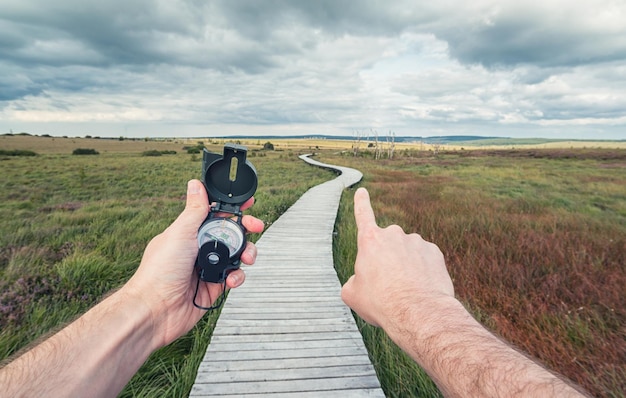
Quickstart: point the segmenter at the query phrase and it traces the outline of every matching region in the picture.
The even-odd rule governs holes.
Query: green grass
[[[621,397],[626,389],[623,363],[626,353],[623,326],[626,322],[625,306],[626,265],[626,154],[624,150],[456,151],[433,157],[431,152],[402,151],[394,161],[336,155],[336,148],[321,154],[320,161],[348,165],[364,171],[363,185],[369,189],[380,226],[396,223],[437,243],[445,254],[458,297],[483,324],[599,396]],[[147,242],[171,223],[183,208],[186,180],[200,176],[200,156],[185,154],[180,143],[89,141],[88,147],[98,148],[99,156],[71,156],[72,150],[85,143],[77,139],[38,140],[37,157],[5,156],[0,161],[0,299],[0,359],[7,358],[30,343],[71,321],[129,278],[136,268]],[[212,332],[218,314],[207,316],[187,335],[152,355],[122,393],[123,397],[184,396],[190,389]],[[309,187],[334,176],[329,172],[303,164],[292,151],[251,151],[249,156],[260,174],[256,205],[247,212],[271,223]],[[393,397],[439,395],[434,384],[381,331],[356,318],[386,395]],[[344,195],[338,215],[334,247],[337,270],[342,283],[351,275],[356,247],[350,190]],[[143,150],[176,150],[178,154],[154,157],[142,155]]]
[[[623,397],[626,390],[626,343],[622,326],[626,323],[626,297],[623,293],[626,282],[626,179],[626,151],[544,150],[531,152],[445,153],[436,158],[425,154],[378,161],[347,156],[322,156],[322,161],[355,167],[364,172],[363,186],[368,187],[379,225],[399,224],[408,232],[417,232],[440,247],[446,258],[457,296],[478,320],[498,334],[598,396]],[[431,396],[435,393],[419,371],[377,330],[364,324],[357,318],[387,396]],[[335,246],[335,261],[342,282],[352,273],[356,243],[350,195],[346,195],[340,209]]]
[[[31,343],[70,322],[130,278],[140,261],[144,249],[149,240],[169,225],[183,209],[187,179],[200,177],[201,157],[182,153],[156,157],[144,156],[142,152],[104,152],[97,156],[72,156],[69,147],[65,154],[44,154],[36,158],[12,157],[0,161],[0,218],[2,222],[0,232],[0,359],[6,359]],[[177,397],[186,395],[194,381],[196,372],[210,339],[217,313],[205,317],[190,333],[168,346],[154,353],[127,386],[121,396],[152,396]],[[269,152],[249,157],[259,173],[259,187],[255,197],[257,203],[249,212],[270,224],[309,188],[332,177],[332,172],[307,166],[291,152]]]
[[[407,355],[391,341],[382,329],[371,326],[355,314],[355,320],[360,331],[382,387],[388,397],[405,397],[409,396],[422,397],[431,397],[442,396],[436,386],[421,368]],[[335,229],[336,235],[333,242],[334,263],[342,286],[354,272],[354,262],[356,258],[356,226],[353,215],[353,204],[352,200],[353,190],[343,192],[336,222]]]

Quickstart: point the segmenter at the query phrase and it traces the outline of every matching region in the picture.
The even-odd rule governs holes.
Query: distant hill
[[[500,137],[490,136],[452,135],[454,136],[397,136],[394,138],[396,143],[417,143],[450,145],[463,146],[509,146],[538,145],[550,143],[567,142],[626,142],[626,140],[574,139],[523,138]],[[185,138],[192,139],[206,139],[245,140],[255,139],[262,140],[299,139],[320,140],[332,140],[355,141],[355,136],[343,136],[318,134],[308,135],[240,135],[217,136],[175,137],[164,137],[156,138],[157,140]],[[85,138],[95,138],[105,140],[120,140],[143,141],[147,138],[129,137],[97,137],[85,136]],[[16,136],[51,137],[49,134],[37,135],[24,132],[18,133],[10,133],[0,134],[0,136]],[[376,138],[372,136],[368,137],[361,137],[361,141],[366,142],[373,142]],[[377,138],[381,142],[386,142],[387,136],[381,135]],[[62,138],[69,138],[66,135]]]
[[[495,137],[469,136],[435,136],[431,137],[411,136],[395,136],[395,142],[414,142],[437,143],[445,144],[446,143],[469,142],[480,140],[494,140],[507,139],[509,138]],[[262,140],[281,139],[301,139],[324,140],[345,140],[350,141],[355,140],[355,136],[347,136],[325,135],[315,134],[317,135],[274,135],[252,136],[241,135],[210,137],[197,137],[200,138],[237,139],[247,139],[254,138]],[[361,140],[368,142],[373,142],[375,138],[373,137],[362,137]],[[379,141],[386,141],[386,136],[378,136]]]
[[[448,144],[474,146],[495,146],[518,145],[535,145],[556,142],[573,142],[578,141],[585,142],[594,141],[621,142],[626,140],[587,140],[565,139],[527,138],[493,137],[457,135],[459,136],[431,136],[427,137],[415,136],[395,136],[395,142],[399,143],[410,142],[414,143],[419,142],[430,144]],[[211,137],[198,137],[201,138],[214,138],[235,140],[238,139],[248,139],[253,138],[261,140],[300,139],[325,140],[343,140],[352,141],[356,138],[352,136],[318,135],[290,135],[286,136],[278,135],[248,136],[244,135]],[[362,137],[361,140],[365,142],[373,142],[375,137]],[[379,141],[386,141],[387,136],[378,136]]]

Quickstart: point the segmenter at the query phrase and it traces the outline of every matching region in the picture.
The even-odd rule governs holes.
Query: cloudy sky
[[[0,133],[28,131],[32,134],[122,136],[194,136],[282,134],[343,134],[375,130],[383,136],[391,131],[400,136],[472,135],[526,137],[626,139],[626,0],[427,1],[413,0],[360,1],[354,0],[283,1],[124,0],[0,0]]]

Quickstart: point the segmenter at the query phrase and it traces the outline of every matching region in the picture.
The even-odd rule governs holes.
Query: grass
[[[355,314],[355,320],[360,331],[382,387],[387,397],[405,397],[409,396],[422,397],[431,397],[442,396],[436,386],[419,366],[407,355],[391,341],[382,329],[369,325]],[[334,263],[340,280],[343,285],[354,272],[354,263],[357,251],[356,244],[356,236],[357,230],[353,215],[352,189],[343,193],[335,226],[336,237],[333,242]]]
[[[557,371],[567,376],[597,396],[621,397],[626,389],[626,342],[623,328],[626,321],[626,299],[623,293],[626,282],[626,181],[624,175],[626,152],[619,150],[597,151],[593,156],[587,150],[543,150],[533,156],[517,153],[445,153],[438,157],[405,157],[375,162],[362,158],[325,156],[320,160],[356,167],[365,173],[363,184],[369,189],[380,226],[399,224],[407,231],[415,231],[438,245],[444,253],[457,295],[470,311],[487,327]],[[432,391],[420,373],[376,330],[359,322],[387,396],[415,396],[418,389],[424,392],[418,396],[432,396]],[[336,264],[342,283],[351,274],[355,253],[355,237],[350,203],[343,203],[337,225]]]
[[[596,147],[605,148],[626,148],[626,142],[623,140],[619,141],[611,140],[600,140],[596,141],[580,140],[547,139],[543,138],[494,138],[492,139],[484,139],[462,142],[464,141],[455,142],[453,146],[476,147],[490,147],[498,149],[505,147],[511,148],[512,147],[520,149],[523,148],[554,148],[558,149],[566,148],[571,149],[592,148]]]
[[[443,151],[437,155],[420,145],[398,150],[396,159],[374,161],[371,156],[351,157],[350,143],[272,141],[277,151],[261,151],[264,141],[244,140],[251,150],[249,156],[260,174],[257,201],[249,213],[271,223],[310,186],[332,177],[332,173],[304,165],[296,156],[300,152],[318,152],[322,161],[354,167],[364,172],[363,185],[369,189],[379,225],[398,224],[438,244],[444,253],[459,298],[473,314],[490,329],[599,396],[623,397],[626,386],[624,326],[626,322],[625,273],[626,255],[626,152],[622,149],[550,149]],[[147,241],[170,224],[183,208],[186,180],[200,176],[200,156],[187,154],[181,149],[198,141],[140,141],[1,136],[0,149],[35,151],[36,157],[0,156],[0,321],[0,359],[5,358],[75,318],[126,281],[135,270]],[[189,391],[217,318],[216,314],[204,318],[189,334],[152,355],[121,395],[126,397],[183,396]],[[439,395],[437,389],[424,373],[380,331],[356,319],[386,394],[391,397]],[[334,248],[337,270],[342,283],[351,275],[356,246],[350,191],[345,193],[338,215]],[[73,149],[94,148],[100,156],[71,156]],[[141,156],[147,150],[178,152],[168,156]],[[205,141],[213,150],[220,150],[222,143]]]
[[[142,156],[144,142],[106,142],[104,148],[71,139],[55,139],[66,144],[51,149],[43,144],[53,138],[25,137],[2,137],[5,143],[8,138],[18,138],[20,146],[32,142],[23,148],[37,148],[38,157],[7,157],[0,161],[0,218],[2,222],[0,229],[0,360],[7,358],[79,316],[109,292],[121,286],[135,271],[147,242],[171,223],[183,209],[186,180],[200,177],[201,157],[183,153],[182,144],[162,143],[147,143],[158,150],[177,150],[177,154],[156,157]],[[131,381],[121,395],[131,397],[153,396],[176,397],[186,395],[194,381],[196,372],[210,339],[217,313],[205,317],[190,333],[168,346],[154,353]],[[250,158],[259,173],[259,187],[255,197],[258,203],[248,212],[271,223],[309,188],[332,177],[332,172],[307,166],[291,151],[250,152]],[[93,147],[101,153],[97,156],[72,156],[72,151],[78,147]],[[213,145],[211,149],[221,151],[221,146]],[[251,236],[253,242],[259,237]]]

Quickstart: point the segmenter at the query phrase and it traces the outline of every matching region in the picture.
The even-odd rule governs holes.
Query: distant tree
[[[266,150],[274,150],[274,145],[270,142],[269,141],[267,142],[263,145],[263,149]]]

